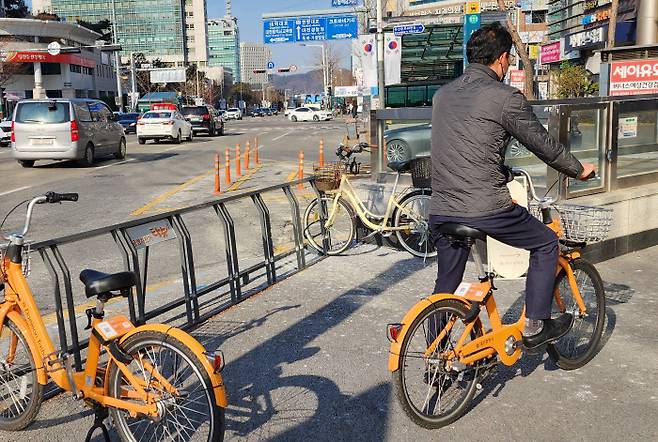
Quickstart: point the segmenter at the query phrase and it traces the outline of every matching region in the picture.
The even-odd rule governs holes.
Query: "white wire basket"
[[[605,240],[608,236],[611,228],[614,211],[611,209],[594,206],[588,206],[565,204],[553,205],[553,214],[559,214],[562,227],[564,233],[563,238],[570,241],[591,243]],[[540,219],[542,218],[539,206],[532,205],[529,209],[532,215]]]

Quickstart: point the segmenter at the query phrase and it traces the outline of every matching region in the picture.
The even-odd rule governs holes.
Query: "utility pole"
[[[530,100],[534,99],[533,71],[531,62],[528,54],[526,45],[522,41],[518,32],[512,22],[509,13],[507,15],[507,29],[510,33],[512,37],[513,43],[516,49],[517,55],[522,61],[524,66],[525,80],[524,95]],[[508,12],[504,0],[496,0],[500,11]],[[517,8],[516,12],[517,24],[520,19],[521,10]]]
[[[618,0],[612,0],[611,5],[609,22],[608,33],[608,37],[607,48],[612,48],[615,46],[616,28],[618,12],[619,2]]]
[[[199,99],[201,97],[200,90],[199,70],[199,64],[197,61],[196,68],[196,95]]]
[[[119,51],[115,51],[115,63],[117,86],[117,94],[119,98],[120,102],[119,108],[121,112],[125,112],[125,109],[123,105],[123,96],[121,80],[121,74],[120,69],[121,67]],[[118,41],[117,24],[116,5],[115,0],[112,0],[111,4],[112,6],[113,36],[113,43],[118,46],[119,42]]]
[[[131,81],[131,111],[135,111],[137,102],[136,93],[137,95],[136,78],[136,74],[134,58],[134,52],[130,52],[130,57]]]

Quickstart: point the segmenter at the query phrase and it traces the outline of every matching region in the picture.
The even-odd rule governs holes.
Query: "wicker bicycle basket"
[[[412,159],[411,168],[412,183],[414,187],[419,188],[431,188],[431,157],[427,156],[428,157],[420,157],[413,160]]]
[[[337,189],[340,185],[342,174],[342,168],[340,164],[336,163],[330,163],[321,167],[317,166],[314,166],[314,177],[316,188],[321,192],[325,192]]]
[[[564,239],[576,242],[585,242],[589,243],[603,241],[608,237],[612,222],[614,211],[603,207],[575,205],[567,204],[562,204],[553,206],[553,215],[558,214],[560,219],[564,235]],[[530,208],[531,213],[536,217],[541,219],[541,211],[537,205],[532,205]]]

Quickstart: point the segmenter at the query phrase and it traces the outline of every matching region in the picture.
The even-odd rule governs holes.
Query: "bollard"
[[[319,151],[319,166],[321,169],[324,165],[324,141],[321,137]]]
[[[303,178],[304,158],[304,152],[300,151],[299,155],[298,174],[298,180],[304,179]],[[303,189],[303,184],[299,183],[297,187],[299,191]]]
[[[220,181],[220,157],[218,153],[215,156],[215,183],[214,194],[218,196],[221,192]]]
[[[231,184],[230,162],[230,149],[226,147],[225,152],[225,182],[227,185]]]
[[[241,176],[241,162],[240,155],[241,157],[240,150],[240,144],[236,144],[236,153],[235,160],[236,174],[236,178],[240,178]]]
[[[246,144],[245,161],[245,171],[248,171],[250,167],[250,141],[248,140]]]
[[[255,164],[260,164],[259,155],[259,149],[258,138],[256,135],[254,142],[254,146],[255,150],[254,155],[254,160]]]

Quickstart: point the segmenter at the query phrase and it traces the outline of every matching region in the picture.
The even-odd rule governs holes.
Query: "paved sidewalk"
[[[385,324],[401,320],[403,313],[433,286],[435,263],[418,260],[405,253],[364,244],[346,256],[329,258],[231,309],[193,332],[209,348],[220,346],[229,361],[224,372],[231,404],[227,412],[227,441],[273,440],[278,441],[329,440],[333,441],[502,440],[597,440],[657,440],[658,392],[658,303],[654,289],[658,246],[597,265],[606,282],[608,302],[604,347],[591,363],[578,371],[559,371],[546,356],[524,357],[515,368],[501,367],[497,374],[487,379],[466,416],[445,429],[429,431],[416,426],[403,414],[386,369],[388,345],[385,335]],[[0,433],[0,440],[49,441],[63,439],[81,442],[94,417],[66,395],[45,403],[35,424],[21,434]],[[523,284],[519,281],[500,281],[497,300],[502,311],[517,312]]]

